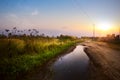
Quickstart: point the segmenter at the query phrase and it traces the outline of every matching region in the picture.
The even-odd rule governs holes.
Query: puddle
[[[53,80],[87,80],[87,76],[89,64],[89,59],[85,52],[84,51],[84,47],[86,46],[78,45],[73,51],[63,56],[62,56],[55,61],[51,67],[52,71],[54,72],[53,76]]]

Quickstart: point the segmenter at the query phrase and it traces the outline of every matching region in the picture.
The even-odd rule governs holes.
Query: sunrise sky
[[[96,34],[97,36],[101,36],[105,35],[109,33],[118,33],[118,27],[120,27],[120,0],[0,0],[0,30],[7,29],[13,29],[11,28],[16,27],[19,29],[34,29],[32,28],[38,29],[41,33],[45,33],[47,35],[57,35],[64,34],[80,36],[92,36],[93,23],[94,24],[96,25]],[[99,29],[98,26],[105,24],[107,23],[111,28],[107,30],[105,30]],[[108,25],[103,25],[106,26]]]

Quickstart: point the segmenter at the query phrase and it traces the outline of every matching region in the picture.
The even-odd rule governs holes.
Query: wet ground
[[[120,49],[118,49],[120,46],[115,44],[106,43],[102,42],[88,42],[83,44],[87,46],[87,48],[85,48],[85,51],[89,57],[92,65],[90,67],[89,80],[120,80]]]
[[[66,52],[65,54],[59,57],[52,59],[48,65],[42,69],[37,69],[37,73],[35,74],[31,74],[31,76],[27,76],[30,78],[23,80],[120,80],[120,50],[119,45],[115,47],[112,45],[107,44],[102,42],[85,42],[80,45],[78,45],[73,51],[73,47],[72,49],[70,49],[69,53]],[[86,47],[82,46],[82,45],[86,45]],[[43,76],[44,74],[44,77],[40,77]]]
[[[53,72],[53,80],[89,80],[87,79],[88,75],[89,59],[85,52],[84,51],[84,46],[80,45],[78,45],[73,51],[63,56],[62,56],[55,61],[52,65],[51,68]]]

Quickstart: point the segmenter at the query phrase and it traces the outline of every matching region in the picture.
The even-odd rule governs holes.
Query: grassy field
[[[0,39],[0,60],[1,58],[0,63],[0,77],[3,77],[8,76],[6,77],[14,79],[15,79],[17,75],[18,77],[21,73],[25,73],[30,71],[35,68],[35,67],[40,66],[47,62],[54,57],[60,53],[74,45],[76,42],[77,41],[66,39],[67,40],[63,40],[56,38],[29,38],[25,39],[13,38],[9,39],[11,38],[8,38],[4,39]]]

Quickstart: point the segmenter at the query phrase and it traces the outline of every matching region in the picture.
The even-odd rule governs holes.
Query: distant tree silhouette
[[[16,34],[17,28],[15,27],[13,27],[12,34],[13,35],[15,36]]]
[[[11,37],[12,35],[12,33],[10,33],[9,32],[8,37]]]
[[[5,29],[6,33],[7,32],[11,31],[9,29]]]

